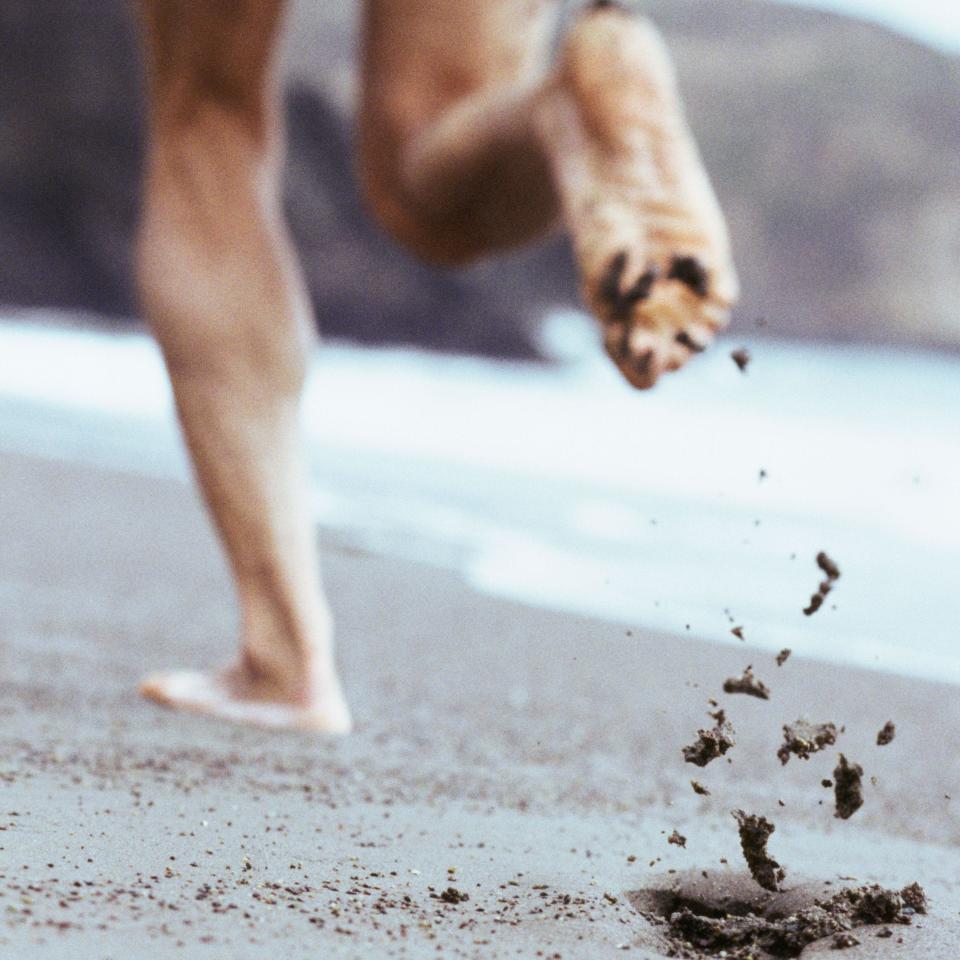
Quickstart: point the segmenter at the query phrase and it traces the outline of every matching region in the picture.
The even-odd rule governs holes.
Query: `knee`
[[[434,265],[451,268],[467,266],[483,256],[486,245],[476,237],[476,218],[472,216],[467,204],[440,204],[441,209],[433,211],[410,187],[407,167],[411,143],[415,141],[417,126],[396,103],[373,101],[361,104],[357,141],[356,174],[364,205],[370,214],[392,238],[414,256]]]
[[[407,194],[397,171],[384,169],[377,159],[361,151],[359,176],[361,191],[367,209],[385,231],[411,254],[428,263],[441,267],[456,268],[467,266],[476,261],[485,251],[484,244],[473,237],[469,224],[463,221],[467,218],[446,216],[441,220],[429,217]]]

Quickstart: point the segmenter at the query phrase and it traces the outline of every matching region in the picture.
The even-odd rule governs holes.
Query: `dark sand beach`
[[[769,851],[787,869],[787,891],[808,880],[826,894],[848,883],[922,884],[930,899],[930,913],[882,940],[868,927],[842,956],[956,958],[960,903],[960,761],[955,747],[960,711],[956,688],[808,661],[800,649],[780,668],[771,653],[646,632],[641,623],[613,626],[479,596],[448,571],[374,556],[323,530],[324,570],[338,625],[339,655],[358,728],[348,739],[272,734],[167,712],[137,698],[136,680],[149,669],[217,663],[231,652],[235,629],[227,576],[192,492],[183,484],[5,455],[0,478],[0,958],[232,957],[659,957],[657,931],[639,914],[640,890],[691,889],[687,871],[715,890],[761,892],[747,880],[731,809],[740,808],[776,822]],[[708,725],[709,697],[718,699],[736,728],[736,747],[703,770],[682,762],[681,749]],[[781,726],[800,717],[845,727],[834,748],[780,765]],[[833,817],[833,792],[824,788],[841,751],[864,768],[866,803],[849,821]],[[723,681],[749,665],[771,690],[770,701],[722,694]],[[888,719],[897,723],[896,740],[878,748],[876,734]],[[838,955],[822,940],[802,956]],[[685,848],[666,841],[674,829],[687,838]],[[711,792],[701,797],[689,785],[694,776]]]

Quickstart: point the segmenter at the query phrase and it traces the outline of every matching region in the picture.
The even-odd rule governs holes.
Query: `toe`
[[[626,322],[611,322],[605,324],[603,330],[605,352],[615,364],[619,364],[628,356],[628,346],[627,342],[629,326]]]
[[[171,701],[167,691],[166,676],[163,674],[151,674],[143,679],[140,683],[138,688],[141,695],[157,703],[164,705],[170,705]]]
[[[654,386],[663,372],[667,371],[670,358],[662,338],[653,331],[640,327],[634,327],[629,336],[627,353],[622,362],[620,368],[630,383],[638,389],[648,389]]]
[[[683,348],[691,354],[703,352],[706,348],[707,343],[705,339],[700,339],[693,334],[690,327],[682,329],[674,335],[674,343]]]
[[[705,321],[702,316],[692,318],[678,329],[674,336],[674,344],[683,351],[683,355],[689,357],[704,352],[712,345],[717,329],[714,325]]]
[[[139,688],[142,695],[151,700],[164,706],[197,709],[225,696],[225,692],[210,675],[194,671],[177,671],[153,674],[145,678],[141,683]]]

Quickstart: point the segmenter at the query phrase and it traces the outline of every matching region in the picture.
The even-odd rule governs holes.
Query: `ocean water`
[[[364,548],[455,569],[479,590],[537,605],[606,619],[634,629],[664,629],[736,645],[730,626],[741,625],[749,643],[771,651],[790,646],[797,655],[960,683],[960,358],[898,350],[748,342],[755,360],[742,375],[727,355],[742,340],[726,341],[648,394],[633,393],[602,358],[579,315],[557,314],[548,327],[549,344],[561,359],[551,366],[512,365],[402,351],[326,346],[313,357],[303,416],[311,457],[316,518],[323,530]],[[58,323],[56,315],[20,313],[0,318],[0,451],[81,462],[144,475],[189,478],[160,357],[151,340],[141,333],[110,334]],[[800,612],[822,577],[813,560],[820,549],[831,554],[843,575],[822,609],[809,619]]]

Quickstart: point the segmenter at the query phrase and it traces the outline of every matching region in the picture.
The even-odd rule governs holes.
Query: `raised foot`
[[[678,369],[706,348],[726,322],[738,291],[725,222],[684,117],[668,53],[650,23],[610,4],[596,4],[585,11],[567,38],[556,82],[542,106],[542,129],[555,171],[566,220],[575,248],[585,301],[602,326],[605,349],[627,380],[638,389],[652,387],[664,372]]]
[[[352,725],[349,709],[338,687],[323,697],[279,699],[258,697],[256,690],[230,670],[219,673],[207,673],[192,671],[181,671],[153,674],[140,683],[140,694],[162,706],[215,717],[237,723],[272,729],[308,730],[334,734],[350,733]]]

